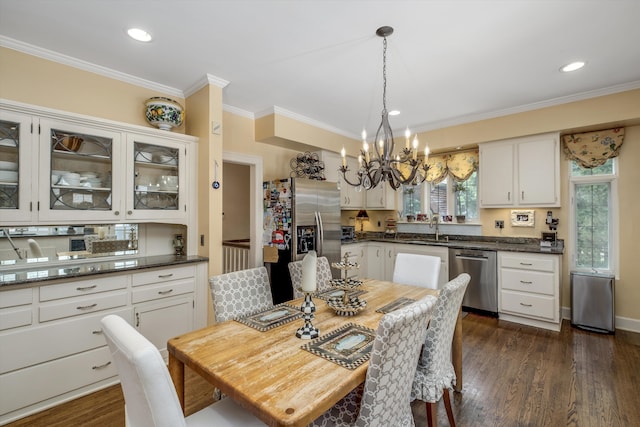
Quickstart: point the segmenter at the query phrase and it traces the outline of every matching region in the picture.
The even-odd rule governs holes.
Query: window
[[[570,170],[571,194],[571,230],[570,239],[573,247],[572,268],[576,270],[584,270],[611,273],[616,272],[617,235],[616,222],[618,205],[617,198],[617,175],[615,159],[609,159],[605,164],[591,169],[585,169],[571,161]]]
[[[426,183],[415,186],[402,186],[403,206],[403,210],[402,214],[405,219],[407,215],[417,216],[420,213],[432,214],[430,212],[437,212],[440,216],[449,215],[454,216],[461,215],[465,215],[465,220],[473,220],[479,218],[478,201],[478,178],[477,171],[474,171],[466,181],[461,182],[457,182],[449,176],[438,184]],[[428,199],[428,203],[423,202]]]

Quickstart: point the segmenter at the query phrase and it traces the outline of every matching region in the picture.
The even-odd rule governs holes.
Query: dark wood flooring
[[[640,334],[618,331],[613,335],[605,335],[574,329],[566,320],[560,333],[520,325],[470,313],[463,320],[464,347],[463,354],[464,384],[462,393],[452,393],[453,412],[458,426],[480,426],[537,427],[541,426],[622,427],[640,426]],[[115,386],[7,425],[13,427],[124,426],[123,398],[119,386]],[[195,411],[211,402],[212,387],[194,374],[187,373],[187,411]],[[412,406],[417,427],[426,426],[426,411],[423,402],[414,402]],[[438,425],[448,426],[444,405],[440,402],[438,410]]]

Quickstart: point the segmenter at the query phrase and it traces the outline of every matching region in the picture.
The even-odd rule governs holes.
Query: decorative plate
[[[337,315],[342,316],[353,316],[357,314],[366,308],[366,301],[362,300],[357,297],[350,298],[346,304],[341,297],[335,297],[327,299],[327,305],[335,311]]]
[[[364,283],[360,280],[350,278],[348,279],[332,279],[330,280],[330,284],[334,287],[342,289],[353,289],[359,287]]]
[[[359,268],[359,264],[357,262],[353,262],[347,261],[349,262],[340,261],[342,262],[335,262],[331,264],[332,267],[337,269],[346,270],[355,268]]]

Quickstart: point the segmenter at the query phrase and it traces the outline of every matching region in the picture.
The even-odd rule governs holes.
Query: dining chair
[[[448,419],[451,427],[456,427],[452,411],[449,391],[455,385],[456,377],[451,358],[451,351],[453,335],[463,297],[470,279],[469,274],[463,273],[447,283],[441,290],[426,333],[426,337],[411,389],[411,401],[420,400],[426,402],[427,418],[429,427],[437,425],[437,404],[443,396]]]
[[[162,357],[156,347],[122,318],[116,315],[108,315],[101,319],[103,332],[119,375],[125,401],[125,425],[131,427],[174,427],[213,426],[220,427],[243,426],[264,426],[264,424],[230,398],[219,401],[185,418],[168,370]]]
[[[414,303],[386,314],[381,319],[377,330],[364,385],[359,386],[342,399],[328,411],[315,420],[311,425],[319,427],[332,426],[392,426],[396,427],[407,426],[414,426],[414,422],[409,397],[421,346],[425,339],[427,322],[436,303],[436,297],[428,296]]]
[[[405,253],[398,253],[396,258],[392,282],[434,289],[438,289],[438,281],[441,264],[441,258],[436,256]]]
[[[330,281],[333,277],[332,276],[330,264],[326,257],[317,257],[317,291],[321,292],[331,288]],[[294,299],[304,296],[303,292],[298,290],[302,284],[302,261],[289,262],[288,266],[292,282]]]
[[[234,319],[274,307],[268,274],[266,268],[262,267],[243,270],[212,276],[209,281],[211,291],[216,323]]]

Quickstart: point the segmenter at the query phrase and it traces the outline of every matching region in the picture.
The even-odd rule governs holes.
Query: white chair
[[[132,427],[163,427],[208,426],[224,427],[239,426],[264,426],[264,424],[229,398],[215,403],[185,418],[182,411],[173,383],[163,359],[156,347],[123,319],[115,315],[108,315],[101,320],[104,334],[120,378],[125,401],[125,425]]]
[[[412,380],[414,376],[421,345],[426,334],[426,325],[437,300],[434,296],[429,296],[410,305],[384,315],[378,326],[364,386],[360,386],[351,392],[311,424],[313,426],[391,426],[396,427],[415,426],[409,400]]]
[[[234,319],[274,307],[268,274],[265,266],[251,269],[237,271],[211,277],[209,281],[211,291],[216,323]]]
[[[451,427],[455,427],[449,392],[455,384],[456,376],[451,360],[451,350],[454,331],[464,294],[470,279],[468,273],[464,273],[447,283],[439,293],[436,305],[428,327],[422,353],[420,357],[413,382],[411,393],[411,401],[416,400],[426,401],[427,417],[429,427],[437,425],[437,418],[436,413],[437,403],[443,396],[448,419]]]
[[[332,276],[330,264],[326,257],[317,257],[317,291],[320,292],[327,290],[331,288],[330,281],[333,277]],[[297,290],[302,286],[302,261],[295,261],[288,264],[290,274],[293,288],[293,293],[294,299],[304,296],[302,292]]]
[[[392,282],[422,287],[434,289],[438,289],[438,280],[441,263],[441,258],[435,256],[404,253],[399,253],[396,258]]]

